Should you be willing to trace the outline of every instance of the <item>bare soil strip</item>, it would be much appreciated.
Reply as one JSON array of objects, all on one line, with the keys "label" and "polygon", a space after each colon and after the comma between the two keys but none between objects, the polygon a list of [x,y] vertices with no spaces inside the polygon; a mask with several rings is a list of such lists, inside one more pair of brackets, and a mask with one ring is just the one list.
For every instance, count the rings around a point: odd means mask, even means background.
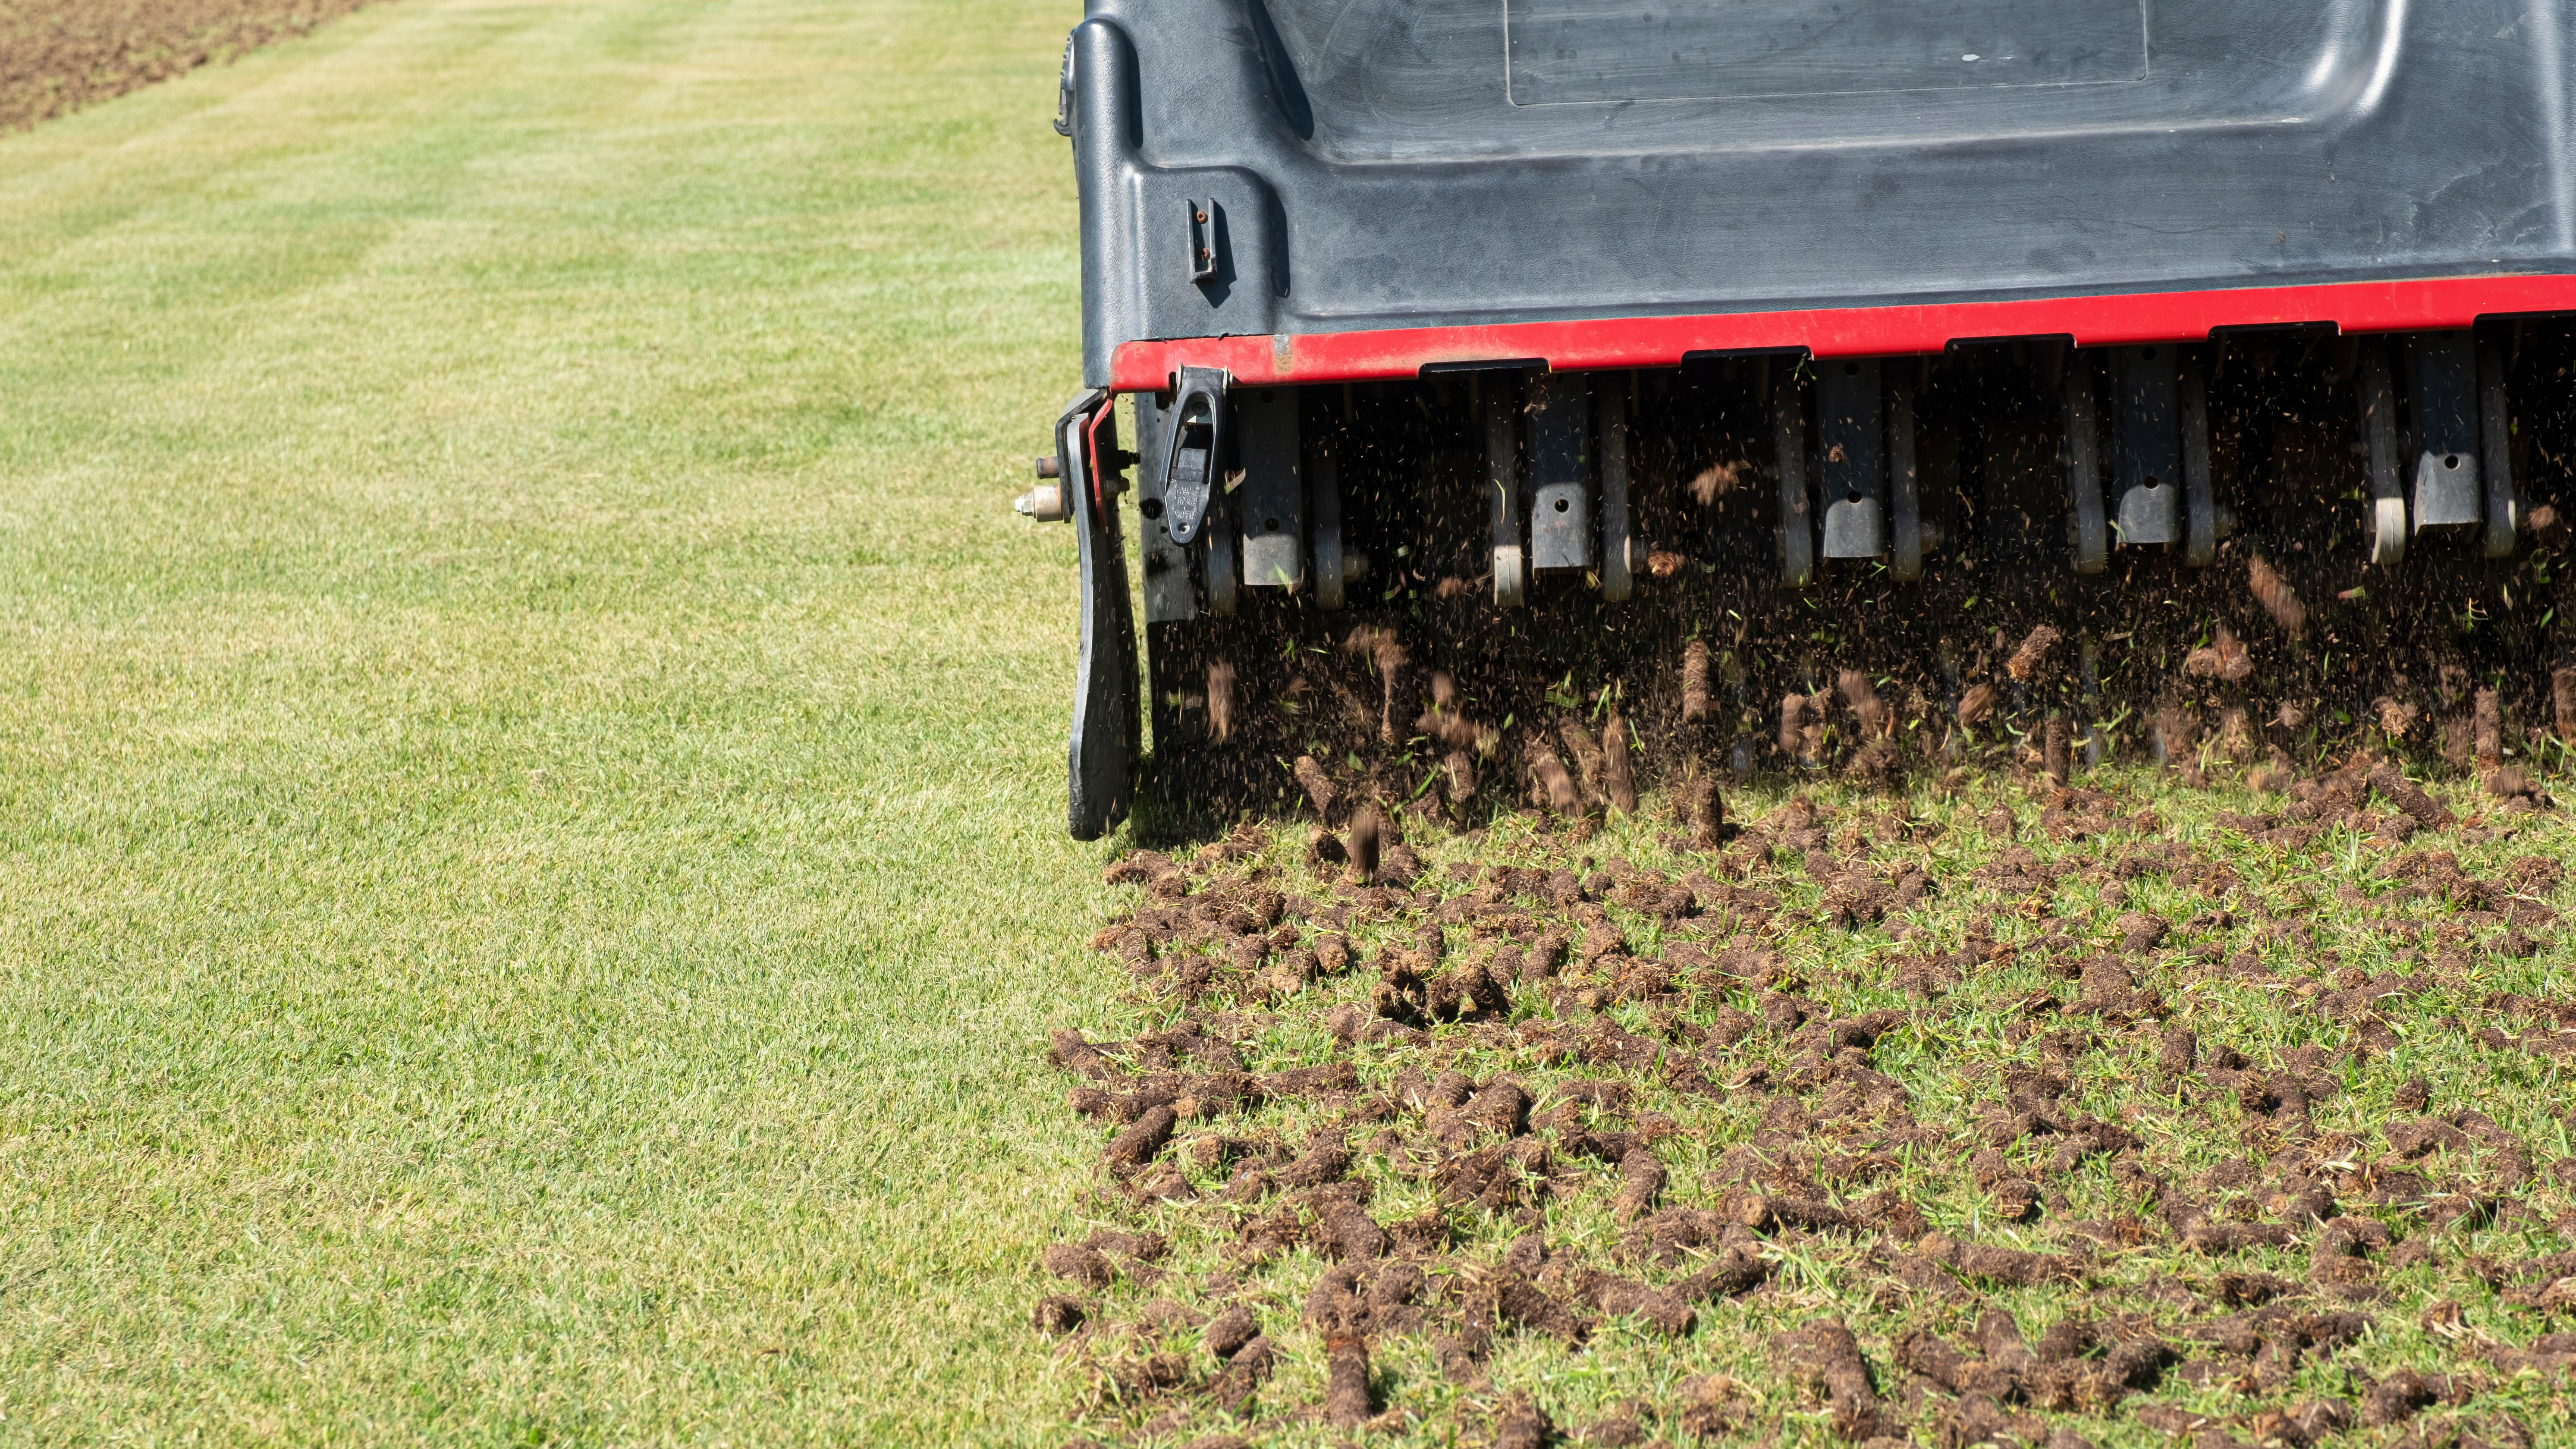
[{"label": "bare soil strip", "polygon": [[371,0],[20,0],[0,7],[0,129],[21,129],[211,63],[223,63],[276,40],[303,34]]}]

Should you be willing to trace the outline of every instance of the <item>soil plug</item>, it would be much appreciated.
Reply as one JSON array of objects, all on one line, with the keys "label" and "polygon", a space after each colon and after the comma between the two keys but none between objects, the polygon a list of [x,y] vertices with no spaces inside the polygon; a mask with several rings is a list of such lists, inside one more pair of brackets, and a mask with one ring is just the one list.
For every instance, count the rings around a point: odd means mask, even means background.
[{"label": "soil plug", "polygon": [[2576,666],[2563,666],[2553,671],[2551,679],[2556,733],[2561,740],[2576,745]]},{"label": "soil plug", "polygon": [[1560,721],[1559,733],[1575,760],[1578,781],[1584,806],[1587,810],[1604,802],[1603,777],[1604,756],[1602,750],[1579,719],[1569,716]]},{"label": "soil plug", "polygon": [[1329,1362],[1326,1408],[1326,1422],[1338,1428],[1356,1428],[1364,1425],[1374,1412],[1369,1380],[1370,1364],[1364,1340],[1354,1336],[1334,1339],[1328,1344]]},{"label": "soil plug", "polygon": [[1682,667],[1682,718],[1686,724],[1696,722],[1705,717],[1709,711],[1710,658],[1706,641],[1694,639],[1685,646]]},{"label": "soil plug", "polygon": [[1624,719],[1615,709],[1609,717],[1605,730],[1602,766],[1604,788],[1613,806],[1623,814],[1634,814],[1636,807],[1636,795],[1631,764],[1629,730]]},{"label": "soil plug", "polygon": [[1883,703],[1865,673],[1858,670],[1844,670],[1839,673],[1837,687],[1847,705],[1858,718],[1863,736],[1873,740],[1887,737],[1893,731],[1893,716]]},{"label": "soil plug", "polygon": [[1495,1430],[1493,1442],[1494,1449],[1543,1449],[1555,1439],[1555,1428],[1548,1415],[1525,1394],[1515,1396],[1503,1409]]},{"label": "soil plug", "polygon": [[1255,1336],[1231,1355],[1224,1370],[1211,1386],[1211,1395],[1221,1408],[1240,1414],[1247,1412],[1259,1387],[1269,1377],[1275,1362],[1275,1351],[1266,1336]]},{"label": "soil plug", "polygon": [[1323,768],[1311,755],[1299,755],[1292,766],[1294,776],[1316,811],[1318,818],[1329,823],[1339,795]]},{"label": "soil plug", "polygon": [[2033,629],[2007,661],[2007,673],[2015,680],[2028,684],[2038,677],[2046,666],[2048,653],[2063,637],[2060,631],[2048,625],[2040,625]]},{"label": "soil plug", "polygon": [[1957,716],[1962,726],[1973,727],[1991,717],[1999,691],[1993,683],[1980,683],[1966,690],[1957,707]]},{"label": "soil plug", "polygon": [[2063,716],[2052,715],[2045,721],[2043,760],[2045,771],[2051,783],[2062,788],[2068,783],[2070,764],[2071,726]]},{"label": "soil plug", "polygon": [[1719,843],[1723,814],[1723,801],[1713,777],[1705,774],[1692,776],[1684,787],[1682,799],[1685,823],[1691,831],[1694,849],[1713,850]]},{"label": "soil plug", "polygon": [[1784,695],[1780,709],[1777,743],[1780,753],[1795,763],[1800,759],[1801,732],[1809,697],[1797,691]]},{"label": "soil plug", "polygon": [[1230,662],[1219,660],[1208,664],[1206,697],[1211,734],[1216,741],[1225,742],[1231,738],[1235,719],[1236,669]]},{"label": "soil plug", "polygon": [[2426,792],[2403,775],[2393,764],[2382,764],[2372,769],[2368,778],[2370,786],[2423,828],[2439,828],[2451,822],[2450,812]]},{"label": "soil plug", "polygon": [[1444,757],[1444,767],[1446,772],[1450,797],[1453,802],[1462,806],[1468,803],[1476,793],[1478,781],[1473,759],[1463,750],[1452,750]]},{"label": "soil plug", "polygon": [[1239,1350],[1259,1335],[1255,1315],[1248,1306],[1236,1305],[1209,1323],[1203,1332],[1203,1344],[1212,1355],[1221,1361],[1231,1360]]},{"label": "soil plug", "polygon": [[1347,833],[1346,849],[1354,874],[1363,881],[1373,879],[1380,863],[1382,849],[1393,829],[1375,805],[1365,805],[1355,812]]},{"label": "soil plug", "polygon": [[2304,605],[2290,586],[2266,560],[2257,555],[2249,558],[2249,590],[2257,601],[2293,640],[2302,637],[2305,621]]},{"label": "soil plug", "polygon": [[1580,813],[1580,799],[1573,780],[1554,750],[1534,730],[1524,740],[1524,758],[1528,769],[1540,788],[1544,803],[1560,815],[1572,817]]},{"label": "soil plug", "polygon": [[1174,1107],[1158,1104],[1113,1138],[1106,1152],[1106,1159],[1113,1173],[1126,1174],[1140,1169],[1155,1158],[1170,1139],[1178,1119]]},{"label": "soil plug", "polygon": [[2225,624],[2216,628],[2212,644],[2194,649],[2186,655],[2183,666],[2185,674],[2240,684],[2251,677],[2254,668],[2249,651]]},{"label": "soil plug", "polygon": [[2480,688],[2475,692],[2473,707],[2473,735],[2475,764],[2481,773],[2491,773],[2501,767],[2502,747],[2502,730],[2500,704],[2497,690],[2491,688]]}]

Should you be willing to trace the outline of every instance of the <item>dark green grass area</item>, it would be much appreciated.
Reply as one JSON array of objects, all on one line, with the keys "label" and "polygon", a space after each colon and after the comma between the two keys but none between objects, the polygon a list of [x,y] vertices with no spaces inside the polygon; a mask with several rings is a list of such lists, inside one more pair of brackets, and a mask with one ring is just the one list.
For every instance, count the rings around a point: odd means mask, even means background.
[{"label": "dark green grass area", "polygon": [[[1103,1175],[1069,1241],[1100,1230],[1158,1233],[1170,1255],[1120,1270],[1105,1292],[1055,1282],[1089,1317],[1058,1351],[1093,1375],[1076,1431],[1176,1443],[1219,1433],[1301,1445],[1350,1437],[1323,1417],[1328,1353],[1308,1298],[1340,1252],[1329,1219],[1354,1196],[1428,1285],[1369,1333],[1377,1442],[1447,1444],[1507,1439],[1515,1407],[1535,1402],[1563,1433],[1829,1444],[1853,1428],[1784,1337],[1824,1318],[1854,1329],[1892,1431],[1919,1443],[2281,1443],[2342,1413],[2346,1426],[2313,1442],[2559,1443],[2576,1431],[2566,1367],[2514,1356],[2576,1321],[2529,1265],[2576,1246],[2567,1028],[2533,998],[2576,1013],[2571,952],[2556,927],[2572,833],[2558,813],[2492,815],[2400,842],[2344,815],[2302,825],[2280,795],[2182,790],[2154,771],[2101,770],[2065,808],[2007,781],[1893,795],[1812,790],[1820,815],[1802,836],[1773,784],[1731,798],[1750,830],[1718,853],[1693,852],[1656,809],[1592,833],[1512,817],[1473,835],[1409,831],[1427,866],[1417,893],[1357,890],[1292,827],[1201,854],[1178,901],[1144,889],[1120,917],[1170,938],[1149,957],[1112,931],[1137,980],[1122,1036],[1197,1028],[1256,1074],[1346,1062],[1357,1085],[1184,1120],[1155,1168]],[[1653,1253],[1654,1219],[1616,1208],[1625,1165],[1585,1153],[1608,1132],[1644,1133],[1665,1176],[1658,1212],[1739,1212],[1749,1190],[1817,1200],[1853,1219],[1847,1230],[1775,1223],[1742,1244],[1769,1272],[1753,1292],[1702,1294],[1684,1336],[1599,1301],[1598,1273],[1684,1294],[1729,1248]],[[1509,1008],[1374,1041],[1329,1029],[1383,1013],[1386,967],[1421,949],[1442,904],[1450,981],[1549,926],[1613,925],[1620,942],[1598,961],[1509,986]],[[1521,1201],[1463,1200],[1457,1164],[1501,1137],[1461,1134],[1422,1093],[1445,1072],[1526,1087],[1546,1121],[1519,1139],[1546,1149]],[[2001,1308],[2036,1349],[2053,1325],[2086,1325],[2088,1346],[1989,1420],[1921,1368],[1925,1334],[1977,1357],[1976,1322]],[[1187,966],[1230,945],[1155,915],[1277,889],[1302,943],[1345,934],[1359,962],[1290,992],[1276,964]],[[1248,1411],[1227,1412],[1194,1321],[1248,1305],[1280,1357]],[[1496,1313],[1512,1244],[1534,1235],[1552,1256],[1533,1281],[1593,1326],[1580,1351]],[[1081,1086],[1118,1095],[1205,1079],[1207,1064],[1113,1045],[1118,1072]],[[1286,1174],[1322,1135],[1355,1151],[1348,1181],[1317,1188],[1247,1186],[1245,1171]],[[1474,908],[1494,866],[1573,871],[1597,882],[1594,901],[1549,903],[1523,880]],[[1900,882],[1918,870],[1929,887],[1879,921],[1832,918],[1858,881]],[[1634,1097],[1608,1111],[1550,1112],[1566,1084],[1623,1082]],[[2101,1376],[2123,1343],[2161,1344],[2162,1368],[2114,1390]],[[1999,1281],[1973,1248],[2045,1253],[2046,1282]],[[2391,1419],[2404,1369],[2442,1378],[2440,1398]],[[1491,1357],[1469,1368],[1442,1359],[1477,1323],[1496,1329]],[[1890,1012],[1867,1050],[1834,1052],[1828,1030]],[[1997,1128],[2038,1101],[2057,1126]],[[1689,907],[1637,909],[1686,880]],[[2299,1348],[2296,1324],[2349,1337]],[[2177,1027],[2196,1038],[2190,1066],[2176,1064]],[[1448,1245],[1407,1248],[1435,1223]]]}]

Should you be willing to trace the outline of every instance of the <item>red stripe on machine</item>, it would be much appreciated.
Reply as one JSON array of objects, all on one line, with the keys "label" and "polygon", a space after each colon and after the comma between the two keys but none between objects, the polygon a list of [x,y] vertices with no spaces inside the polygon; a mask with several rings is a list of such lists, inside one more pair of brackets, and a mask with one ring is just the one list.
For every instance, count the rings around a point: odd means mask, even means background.
[{"label": "red stripe on machine", "polygon": [[1677,366],[1690,354],[1804,347],[1818,357],[1936,353],[1955,341],[2070,335],[2080,347],[2199,340],[2216,328],[2333,323],[2346,333],[2459,328],[2487,315],[2576,311],[2576,275],[2504,275],[1858,308],[1183,339],[1123,343],[1114,355],[1112,387],[1120,391],[1163,390],[1180,366],[1223,367],[1239,385],[1406,379],[1433,365],[1530,359],[1560,371]]}]

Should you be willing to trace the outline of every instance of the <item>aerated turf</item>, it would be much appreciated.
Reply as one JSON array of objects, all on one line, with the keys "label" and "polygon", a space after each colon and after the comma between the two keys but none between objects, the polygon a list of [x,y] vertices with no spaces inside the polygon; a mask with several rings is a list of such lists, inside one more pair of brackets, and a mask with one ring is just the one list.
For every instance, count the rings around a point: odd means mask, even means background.
[{"label": "aerated turf", "polygon": [[1531,813],[1464,835],[1415,820],[1392,846],[1382,811],[1357,831],[1247,827],[1177,858],[1140,850],[1108,874],[1131,896],[1093,940],[1132,980],[1115,1040],[1059,1032],[1051,1055],[1102,1150],[1029,1328],[1089,1376],[1067,1438],[1138,1444],[1902,1443],[1940,1445],[2551,1444],[2576,1434],[2576,1093],[2576,964],[2560,927],[2573,836],[2561,812],[2437,784],[2430,796],[2366,760],[2282,794],[2187,789],[2149,768],[2104,769],[2072,790],[1983,776],[1884,794],[1760,785],[1731,798],[1729,828],[1689,838],[1658,802],[1601,829]]}]

